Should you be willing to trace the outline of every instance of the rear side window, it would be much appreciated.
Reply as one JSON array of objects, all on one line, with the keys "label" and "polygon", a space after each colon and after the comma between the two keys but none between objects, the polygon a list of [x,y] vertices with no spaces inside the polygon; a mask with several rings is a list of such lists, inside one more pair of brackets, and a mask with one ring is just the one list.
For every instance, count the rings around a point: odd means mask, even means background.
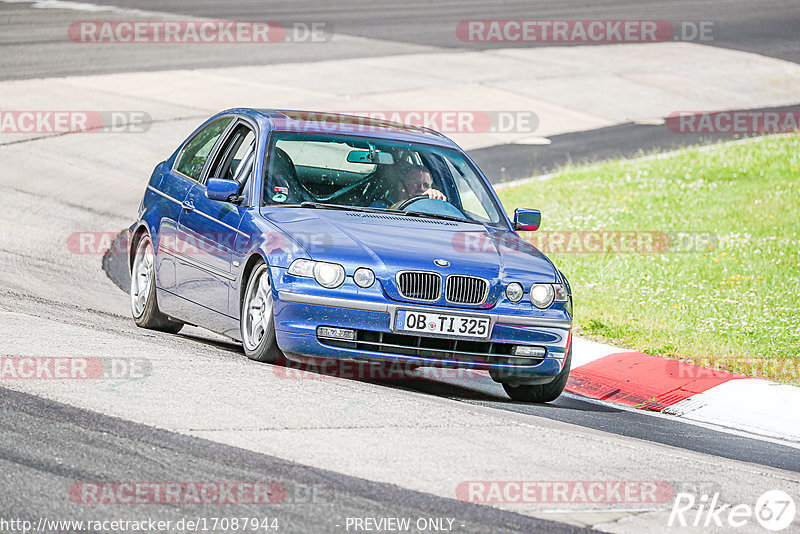
[{"label": "rear side window", "polygon": [[233,118],[231,117],[227,117],[214,121],[202,130],[187,144],[179,157],[176,167],[178,172],[194,180],[199,180],[205,163],[217,141]]}]

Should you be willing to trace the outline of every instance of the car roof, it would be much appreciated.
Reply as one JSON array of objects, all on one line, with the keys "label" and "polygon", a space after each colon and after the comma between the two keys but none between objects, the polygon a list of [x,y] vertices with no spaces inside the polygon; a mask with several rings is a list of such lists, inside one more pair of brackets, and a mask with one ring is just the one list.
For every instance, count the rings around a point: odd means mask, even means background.
[{"label": "car roof", "polygon": [[429,128],[421,127],[361,116],[315,111],[240,108],[229,110],[223,113],[237,113],[249,116],[253,118],[262,118],[269,122],[271,130],[289,131],[313,133],[348,134],[404,141],[424,143],[457,148],[456,144],[444,135]]}]

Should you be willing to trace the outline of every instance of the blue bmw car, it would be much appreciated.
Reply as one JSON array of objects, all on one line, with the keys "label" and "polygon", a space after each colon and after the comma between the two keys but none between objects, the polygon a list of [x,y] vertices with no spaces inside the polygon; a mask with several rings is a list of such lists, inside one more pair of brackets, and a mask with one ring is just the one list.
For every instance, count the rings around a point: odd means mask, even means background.
[{"label": "blue bmw car", "polygon": [[516,232],[538,230],[540,211],[518,209],[510,220],[485,176],[455,143],[433,130],[352,116],[294,111],[243,109],[223,111],[202,124],[170,157],[156,166],[146,188],[136,222],[130,227],[131,309],[137,326],[176,333],[185,324],[198,325],[242,342],[246,356],[259,362],[340,360],[374,364],[487,370],[513,400],[546,403],[560,396],[568,379],[571,356],[572,297],[568,281],[551,261]]}]

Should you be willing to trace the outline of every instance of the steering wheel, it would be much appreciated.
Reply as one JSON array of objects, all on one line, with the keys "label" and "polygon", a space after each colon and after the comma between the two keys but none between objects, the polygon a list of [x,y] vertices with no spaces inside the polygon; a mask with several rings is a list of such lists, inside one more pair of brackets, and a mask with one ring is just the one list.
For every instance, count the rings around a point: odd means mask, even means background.
[{"label": "steering wheel", "polygon": [[427,195],[420,195],[408,199],[403,201],[400,201],[391,206],[391,209],[398,210],[404,210],[414,203],[418,201],[431,198]]}]

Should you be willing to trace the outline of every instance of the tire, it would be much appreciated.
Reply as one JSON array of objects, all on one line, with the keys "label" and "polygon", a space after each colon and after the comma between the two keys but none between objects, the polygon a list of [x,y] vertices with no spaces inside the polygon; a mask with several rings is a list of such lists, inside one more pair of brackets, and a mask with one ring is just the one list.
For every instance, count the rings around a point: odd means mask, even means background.
[{"label": "tire", "polygon": [[272,285],[268,266],[262,261],[255,265],[250,274],[242,300],[240,314],[240,331],[245,354],[249,358],[256,361],[267,363],[274,363],[280,360],[283,356],[277,344],[274,320]]},{"label": "tire", "polygon": [[565,388],[568,380],[571,363],[571,356],[572,348],[570,348],[564,367],[554,380],[546,384],[538,385],[520,385],[516,386],[505,383],[502,384],[505,391],[512,400],[520,402],[535,403],[544,403],[553,401],[559,397]]},{"label": "tire", "polygon": [[184,323],[172,319],[161,313],[158,307],[155,286],[154,256],[152,242],[149,235],[144,234],[137,244],[133,264],[131,268],[131,284],[129,292],[131,300],[131,312],[137,326],[144,328],[156,330],[174,334],[180,331]]}]

